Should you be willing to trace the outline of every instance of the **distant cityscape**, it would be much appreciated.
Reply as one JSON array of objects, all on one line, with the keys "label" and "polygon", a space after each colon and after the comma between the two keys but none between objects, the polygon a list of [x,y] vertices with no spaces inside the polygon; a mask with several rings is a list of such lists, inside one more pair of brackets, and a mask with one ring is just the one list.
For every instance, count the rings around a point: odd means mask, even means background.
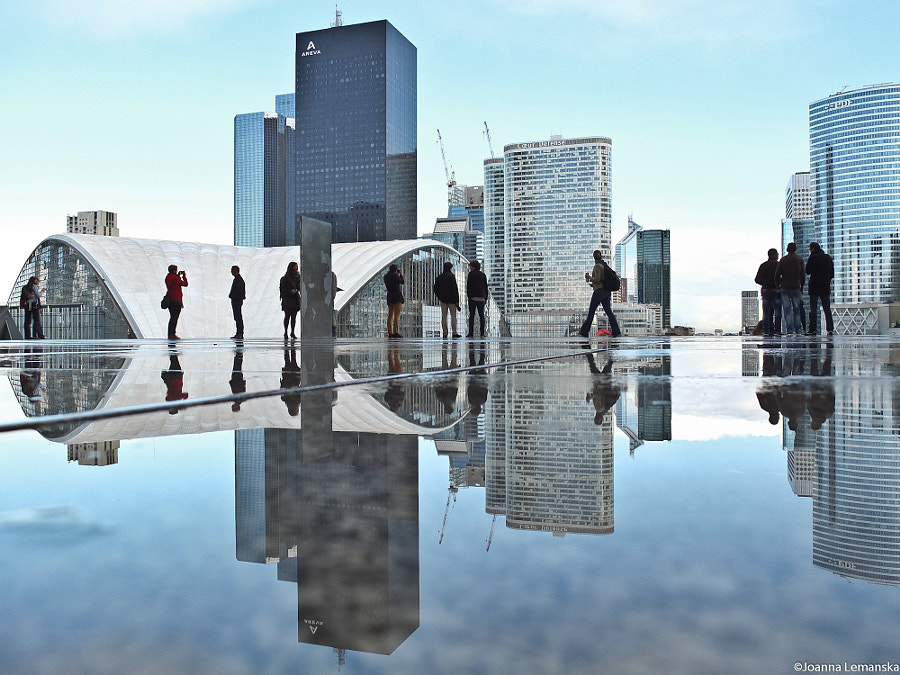
[{"label": "distant cityscape", "polygon": [[[304,217],[331,225],[333,244],[414,240],[417,236],[417,48],[387,20],[344,26],[339,11],[331,28],[296,33],[295,91],[274,96],[275,112],[238,113],[234,119],[234,246],[261,248],[298,246]],[[447,215],[436,218],[428,238],[445,246],[431,250],[429,273],[453,258],[459,283],[465,283],[465,261],[480,260],[487,276],[499,334],[513,337],[574,335],[585,316],[590,292],[582,277],[592,266],[591,252],[597,248],[621,275],[621,289],[613,293],[613,307],[625,336],[694,333],[692,327],[672,326],[670,230],[644,228],[629,215],[625,236],[612,245],[612,139],[605,136],[542,139],[505,145],[497,156],[485,122],[490,157],[483,160],[483,185],[458,185],[445,157]],[[835,262],[832,304],[836,335],[884,334],[900,327],[900,134],[894,122],[900,113],[900,85],[882,84],[834,93],[809,105],[810,168],[793,174],[787,184],[779,247],[782,255],[791,241],[804,256],[809,242],[817,241]],[[54,263],[56,279],[68,280],[77,265],[47,259],[40,246],[26,262],[8,299],[15,319],[18,289],[33,275],[43,280]],[[67,217],[67,233],[119,236],[115,213],[92,210]],[[405,319],[416,335],[429,336],[437,302],[427,292],[431,282],[423,272],[416,278],[419,317]],[[740,306],[742,333],[752,333],[760,319],[758,290],[742,291]],[[69,306],[64,315],[82,311],[70,293],[47,288],[47,306]],[[373,306],[367,320],[380,321],[379,310]],[[608,327],[602,312],[594,329]],[[373,290],[368,302],[382,303]],[[52,311],[46,322],[54,333]],[[353,327],[346,334],[363,334]]]}]

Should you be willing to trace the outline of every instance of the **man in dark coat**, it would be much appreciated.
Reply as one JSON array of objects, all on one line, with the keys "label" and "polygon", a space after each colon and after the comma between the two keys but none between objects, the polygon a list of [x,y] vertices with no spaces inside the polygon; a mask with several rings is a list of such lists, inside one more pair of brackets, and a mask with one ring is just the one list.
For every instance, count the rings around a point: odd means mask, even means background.
[{"label": "man in dark coat", "polygon": [[803,260],[796,252],[797,248],[795,242],[790,242],[787,247],[787,254],[781,258],[776,268],[775,275],[775,280],[779,287],[781,292],[782,309],[785,322],[785,334],[800,334],[803,321],[801,316],[803,311],[802,298],[802,290],[805,284],[805,268]]},{"label": "man in dark coat", "polygon": [[236,328],[236,332],[233,338],[238,339],[243,338],[244,328],[242,313],[242,306],[243,302],[246,297],[245,283],[240,273],[239,266],[235,265],[231,267],[231,272],[234,278],[229,295],[231,301]]},{"label": "man in dark coat", "polygon": [[816,242],[811,242],[809,246],[810,255],[806,263],[805,272],[810,276],[808,290],[810,307],[809,330],[808,335],[816,335],[818,331],[818,304],[821,300],[822,307],[825,317],[825,326],[828,336],[834,333],[833,319],[830,305],[831,281],[834,275],[833,261],[830,255],[826,254]]},{"label": "man in dark coat", "polygon": [[770,336],[781,333],[781,297],[775,279],[775,271],[778,265],[778,250],[772,247],[768,251],[768,260],[760,265],[754,281],[761,286],[761,293],[763,313],[763,335]]},{"label": "man in dark coat", "polygon": [[[460,297],[455,275],[453,273],[453,264],[445,261],[442,273],[436,278],[433,288],[434,294],[438,299],[441,309],[441,316],[442,336],[445,340],[451,333],[454,339],[462,337],[457,333],[457,312],[460,308]],[[448,328],[448,311],[450,315],[450,325],[452,329]]]}]

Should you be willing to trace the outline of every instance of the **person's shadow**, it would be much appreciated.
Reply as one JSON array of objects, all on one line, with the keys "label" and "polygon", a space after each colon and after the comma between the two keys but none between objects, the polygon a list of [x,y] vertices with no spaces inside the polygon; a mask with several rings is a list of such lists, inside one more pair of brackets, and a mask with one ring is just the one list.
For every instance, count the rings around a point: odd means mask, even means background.
[{"label": "person's shadow", "polygon": [[[235,350],[231,377],[229,383],[232,394],[240,394],[245,393],[247,388],[246,381],[242,372],[243,354],[243,350],[241,346],[237,346]],[[240,410],[241,401],[235,401],[232,405],[232,411],[237,412]],[[241,339],[236,343],[239,345],[243,344]]]},{"label": "person's shadow", "polygon": [[[169,353],[169,364],[168,369],[161,372],[161,378],[166,385],[166,392],[165,401],[172,402],[184,400],[188,398],[189,394],[183,390],[184,384],[184,373],[180,364],[178,352],[172,349]],[[169,414],[174,415],[182,410],[177,406],[169,409]]]},{"label": "person's shadow", "polygon": [[594,375],[592,389],[586,396],[586,401],[592,402],[595,409],[594,424],[599,425],[603,423],[606,414],[617,402],[621,394],[621,388],[612,378],[613,359],[609,359],[602,370],[597,367],[592,351],[587,351],[585,355],[588,361],[590,372]]},{"label": "person's shadow", "polygon": [[[280,384],[280,389],[293,389],[301,386],[301,369],[297,362],[296,350],[294,346],[283,350],[283,356],[284,362]],[[300,404],[302,396],[301,392],[286,392],[280,397],[284,401],[290,416],[297,416],[300,411]]]}]

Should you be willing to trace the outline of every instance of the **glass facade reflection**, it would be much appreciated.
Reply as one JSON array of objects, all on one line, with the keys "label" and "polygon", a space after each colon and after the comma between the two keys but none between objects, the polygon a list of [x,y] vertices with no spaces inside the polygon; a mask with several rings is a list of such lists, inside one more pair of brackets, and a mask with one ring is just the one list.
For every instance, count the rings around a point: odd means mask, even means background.
[{"label": "glass facade reflection", "polygon": [[[504,196],[503,245],[504,313],[513,335],[519,335],[520,317],[533,317],[542,313],[585,312],[590,294],[582,274],[593,267],[591,252],[599,248],[607,259],[611,259],[611,140],[607,138],[554,139],[546,141],[509,145],[504,148]],[[557,330],[558,322],[551,321],[544,324],[545,335],[565,335]],[[486,175],[486,209],[491,196]],[[535,325],[530,318],[523,321],[531,331]]]},{"label": "glass facade reflection", "polygon": [[270,247],[299,245],[299,238],[295,219],[293,179],[295,174],[293,146],[294,120],[277,113],[258,112],[236,115],[234,123],[234,245],[239,246]]},{"label": "glass facade reflection", "polygon": [[296,214],[333,223],[333,242],[345,242],[416,238],[417,96],[417,49],[386,20],[296,34]]},{"label": "glass facade reflection", "polygon": [[671,275],[670,230],[642,230],[637,233],[637,243],[636,248],[637,258],[638,302],[642,304],[656,304],[662,307],[663,329],[671,327]]},{"label": "glass facade reflection", "polygon": [[837,93],[809,104],[810,167],[817,240],[834,261],[833,302],[838,304],[887,303],[900,300],[900,84],[883,84]]},{"label": "glass facade reflection", "polygon": [[[442,273],[444,262],[452,262],[461,298],[465,296],[465,277],[468,270],[467,262],[461,255],[443,247],[425,246],[394,261],[403,272],[405,281],[403,289],[405,300],[400,318],[400,333],[406,337],[440,335],[440,311],[433,290],[434,280]],[[385,335],[387,318],[386,292],[383,279],[388,270],[389,264],[365,284],[337,314],[336,329],[338,337],[371,337]],[[490,298],[485,308],[487,334],[495,336],[502,334],[500,318],[496,306]],[[463,317],[467,310],[463,307]]]},{"label": "glass facade reflection", "polygon": [[31,254],[18,275],[7,302],[10,313],[19,326],[24,324],[24,309],[19,308],[19,298],[22,288],[32,276],[38,277],[44,309],[42,318],[45,336],[49,339],[111,339],[134,338],[135,334],[106,284],[85,256],[65,242],[50,239],[43,242]]}]

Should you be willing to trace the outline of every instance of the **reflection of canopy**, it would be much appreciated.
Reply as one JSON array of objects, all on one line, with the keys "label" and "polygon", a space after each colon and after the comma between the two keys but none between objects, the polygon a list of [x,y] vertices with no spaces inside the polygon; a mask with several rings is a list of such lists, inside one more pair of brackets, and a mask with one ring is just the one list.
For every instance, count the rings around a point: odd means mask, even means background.
[{"label": "reflection of canopy", "polygon": [[[69,247],[77,252],[96,272],[107,288],[138,338],[164,336],[169,315],[158,306],[165,290],[163,281],[169,264],[174,264],[187,272],[189,286],[184,290],[185,308],[179,323],[179,332],[185,337],[219,337],[233,333],[233,322],[228,293],[232,284],[231,267],[237,264],[246,283],[247,296],[244,306],[245,332],[249,335],[280,335],[282,331],[278,283],[290,262],[301,260],[299,247],[258,248],[171,241],[71,234],[58,234],[45,240]],[[374,277],[398,257],[419,249],[435,247],[452,249],[432,240],[406,240],[333,244],[332,249],[332,267],[343,290],[335,297],[335,309],[341,309]],[[56,283],[72,281],[53,279]],[[19,290],[13,289],[12,298]]]},{"label": "reflection of canopy", "polygon": [[[171,415],[168,410],[88,422],[63,435],[55,435],[52,440],[68,444],[203,433],[228,430],[263,428],[301,428],[301,418],[289,416],[285,402],[278,396],[245,400],[235,412],[229,404],[190,407]],[[429,435],[439,432],[439,428],[421,426],[405,420],[389,410],[371,395],[371,390],[360,387],[339,387],[333,409],[332,430],[399,435]],[[164,402],[167,388],[159,375],[168,368],[169,360],[165,351],[154,350],[149,355],[136,350],[94,410],[113,410]],[[184,390],[191,400],[230,394],[231,352],[187,352],[178,357],[184,373]],[[247,350],[244,363],[248,392],[279,389],[283,358],[281,350]],[[354,379],[339,366],[334,372],[335,382],[348,382]]]}]

